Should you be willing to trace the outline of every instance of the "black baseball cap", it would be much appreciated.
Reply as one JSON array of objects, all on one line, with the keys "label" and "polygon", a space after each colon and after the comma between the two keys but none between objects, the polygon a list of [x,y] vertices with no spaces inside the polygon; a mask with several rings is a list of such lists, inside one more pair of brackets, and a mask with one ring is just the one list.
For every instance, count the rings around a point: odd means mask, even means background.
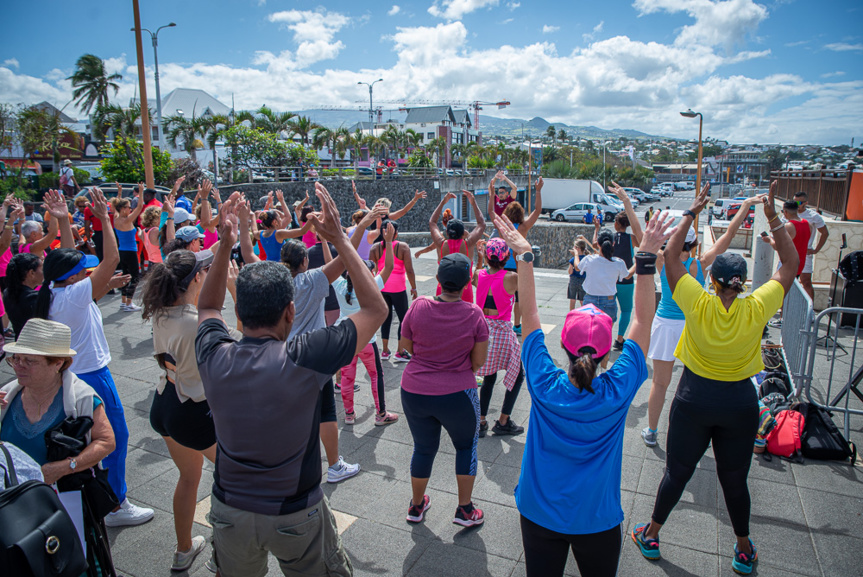
[{"label": "black baseball cap", "polygon": [[464,233],[465,228],[463,222],[458,219],[454,218],[448,222],[446,230],[447,235],[450,239],[457,240],[462,238]]},{"label": "black baseball cap", "polygon": [[437,277],[443,289],[452,292],[459,291],[465,287],[470,280],[470,273],[471,263],[467,256],[460,253],[456,253],[445,256],[441,259],[437,273]]},{"label": "black baseball cap", "polygon": [[711,269],[711,274],[715,280],[725,287],[731,286],[737,278],[737,282],[742,285],[747,280],[747,264],[745,260],[740,254],[727,252],[716,257]]}]

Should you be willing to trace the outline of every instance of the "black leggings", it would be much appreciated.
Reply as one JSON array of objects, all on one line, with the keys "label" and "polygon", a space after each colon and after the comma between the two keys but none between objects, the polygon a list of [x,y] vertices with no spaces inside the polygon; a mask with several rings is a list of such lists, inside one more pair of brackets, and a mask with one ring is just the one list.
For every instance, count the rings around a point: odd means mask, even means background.
[{"label": "black leggings", "polygon": [[[381,292],[388,308],[388,314],[381,328],[381,337],[384,341],[389,339],[391,323],[393,316],[393,309],[394,307],[399,320],[399,326],[397,334],[399,340],[401,335],[401,324],[409,306],[407,290],[395,293],[389,292]],[[396,350],[399,350],[397,345]]]},{"label": "black leggings", "polygon": [[100,262],[104,260],[103,245],[103,231],[100,230],[98,231],[93,230],[91,240],[93,241],[95,250],[95,254]]},{"label": "black leggings", "polygon": [[622,531],[620,526],[596,533],[575,535],[559,533],[536,524],[522,515],[520,521],[527,577],[550,577],[563,576],[569,551],[571,550],[581,575],[595,577],[614,577],[617,571],[622,541]]},{"label": "black leggings", "polygon": [[140,273],[137,251],[131,251],[119,250],[120,262],[120,267],[123,273],[131,276],[130,282],[120,289],[122,296],[129,298],[133,296],[139,279]]},{"label": "black leggings", "polygon": [[[712,441],[716,464],[716,472],[722,488],[729,516],[736,536],[746,538],[749,534],[749,522],[751,505],[747,482],[752,456],[752,451],[759,423],[759,411],[756,392],[748,379],[734,383],[725,383],[702,378],[685,369],[678,387],[678,393],[671,406],[666,451],[667,455],[665,472],[659,487],[652,518],[656,523],[665,524],[669,515],[679,500],[698,463]],[[711,403],[696,403],[679,398],[681,387],[685,387],[684,393],[689,398],[709,396]],[[723,403],[716,394],[717,384],[724,385],[727,400]],[[707,387],[714,389],[705,395],[699,390]]]},{"label": "black leggings", "polygon": [[[497,378],[497,373],[495,373],[484,377],[480,392],[480,411],[482,418],[487,415],[493,391]],[[512,389],[505,392],[504,401],[500,412],[505,415],[511,415],[515,403],[519,394],[524,378],[524,371],[521,367]]]}]

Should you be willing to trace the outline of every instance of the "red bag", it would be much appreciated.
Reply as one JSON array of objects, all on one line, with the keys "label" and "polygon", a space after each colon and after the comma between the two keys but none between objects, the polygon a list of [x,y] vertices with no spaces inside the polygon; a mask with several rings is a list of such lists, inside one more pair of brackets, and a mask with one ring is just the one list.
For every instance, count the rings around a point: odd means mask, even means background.
[{"label": "red bag", "polygon": [[781,410],[775,418],[776,424],[767,437],[767,449],[769,453],[786,458],[801,457],[802,441],[802,435],[805,425],[805,419],[800,412],[792,410]]}]

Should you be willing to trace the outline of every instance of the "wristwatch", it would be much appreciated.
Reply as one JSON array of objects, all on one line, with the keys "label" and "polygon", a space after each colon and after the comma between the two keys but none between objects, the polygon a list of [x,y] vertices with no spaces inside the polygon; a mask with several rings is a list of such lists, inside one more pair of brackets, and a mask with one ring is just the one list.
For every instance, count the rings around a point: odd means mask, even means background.
[{"label": "wristwatch", "polygon": [[515,259],[517,261],[521,261],[527,263],[532,263],[534,260],[534,255],[532,251],[527,251],[527,252],[517,255]]},{"label": "wristwatch", "polygon": [[683,211],[682,216],[690,216],[694,219],[695,219],[697,215],[692,211],[688,209],[687,209]]},{"label": "wristwatch", "polygon": [[74,458],[69,458],[69,466],[70,470],[75,470],[77,466],[77,460]]}]

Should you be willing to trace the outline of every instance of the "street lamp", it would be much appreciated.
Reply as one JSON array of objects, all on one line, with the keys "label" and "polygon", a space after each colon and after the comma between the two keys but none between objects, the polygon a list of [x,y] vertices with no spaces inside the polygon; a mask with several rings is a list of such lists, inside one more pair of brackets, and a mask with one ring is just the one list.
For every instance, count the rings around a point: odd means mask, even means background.
[{"label": "street lamp", "polygon": [[[699,117],[699,123],[698,151],[697,162],[696,189],[696,197],[700,194],[701,190],[702,166],[702,154],[703,150],[702,139],[703,117],[702,113],[698,112],[694,112],[691,108],[684,112],[680,112],[681,116],[689,118]],[[698,231],[698,215],[696,215],[694,222],[694,225],[697,235]],[[701,243],[698,243],[698,250],[701,251]]]},{"label": "street lamp", "polygon": [[383,81],[382,77],[370,83],[364,82],[358,82],[357,85],[367,85],[369,89],[369,99],[370,105],[369,109],[370,127],[370,134],[374,136],[374,125],[373,96],[373,87],[375,83]]},{"label": "street lamp", "polygon": [[[157,48],[158,44],[158,32],[164,28],[177,26],[174,22],[158,27],[155,33],[143,27],[142,30],[150,34],[154,51],[155,73],[155,82],[157,102],[157,121],[159,129],[159,145],[160,149],[165,150],[165,145],[163,132],[162,115],[162,105],[160,93],[158,58]],[[135,27],[130,30],[135,31]]]}]

